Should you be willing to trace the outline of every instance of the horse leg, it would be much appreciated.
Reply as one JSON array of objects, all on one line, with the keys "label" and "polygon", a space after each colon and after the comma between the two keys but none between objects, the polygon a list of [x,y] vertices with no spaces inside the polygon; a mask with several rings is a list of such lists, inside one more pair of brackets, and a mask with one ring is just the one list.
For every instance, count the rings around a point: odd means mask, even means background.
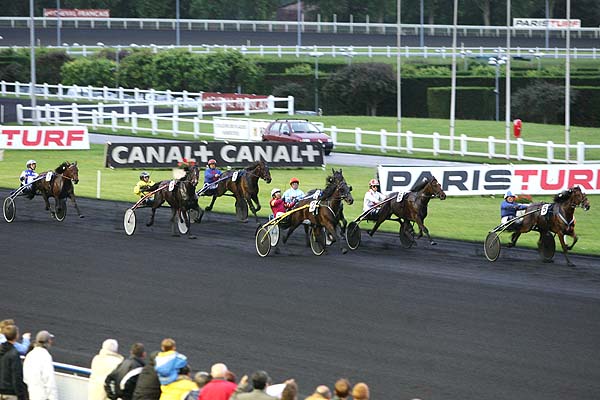
[{"label": "horse leg", "polygon": [[[576,235],[574,231],[573,230],[573,234],[568,236],[572,236],[573,238],[573,243],[567,248],[569,251],[573,249],[578,240],[578,236]],[[565,244],[566,242],[566,236],[565,238]]]},{"label": "horse leg", "polygon": [[564,236],[559,234],[560,235],[558,235],[562,250],[565,258],[569,267],[573,267],[576,265],[575,264],[571,262],[568,256],[568,247],[565,241]]},{"label": "horse leg", "polygon": [[[327,221],[324,225],[328,233],[331,237],[332,244],[337,241],[338,241],[339,237],[337,233],[337,229],[338,225],[335,221]],[[340,245],[340,249],[342,253],[342,254],[346,254],[348,251],[344,240],[339,240]]]},{"label": "horse leg", "polygon": [[237,198],[236,196],[235,208],[236,206],[236,215],[241,222],[245,223],[249,222],[247,221],[248,215],[248,205],[245,199],[243,198]]},{"label": "horse leg", "polygon": [[246,202],[248,206],[253,214],[256,220],[256,222],[260,222],[259,221],[257,214],[257,211],[261,208],[256,208],[253,203],[252,198],[248,199],[246,199]]},{"label": "horse leg", "polygon": [[299,224],[295,225],[290,225],[290,226],[287,231],[284,237],[283,238],[283,243],[285,244],[290,236],[293,232],[299,225]]},{"label": "horse leg", "polygon": [[69,195],[69,197],[73,203],[80,218],[84,218],[84,214],[83,216],[79,208],[75,198],[74,192],[70,192]]},{"label": "horse leg", "polygon": [[45,193],[47,192],[42,192],[42,194],[45,204],[45,210],[48,211],[50,210],[49,196]]},{"label": "horse leg", "polygon": [[386,220],[387,216],[385,216],[380,212],[378,215],[377,221],[376,222],[374,226],[368,232],[369,236],[373,236],[373,235],[377,230],[382,223]]},{"label": "horse leg", "polygon": [[154,222],[156,209],[159,206],[155,205],[158,203],[156,202],[152,205],[151,212],[151,216],[150,220],[145,224],[149,227],[152,226]]},{"label": "horse leg", "polygon": [[253,194],[251,197],[251,198],[254,203],[254,208],[256,212],[254,212],[255,216],[257,211],[260,211],[261,207],[260,201],[258,197],[258,194]]},{"label": "horse leg", "polygon": [[172,236],[175,237],[179,237],[180,235],[178,231],[177,224],[177,218],[181,218],[180,215],[181,211],[180,210],[173,207],[171,208],[172,212],[172,215],[170,220],[171,222],[171,226]]},{"label": "horse leg", "polygon": [[512,247],[516,246],[516,243],[521,234],[522,233],[518,230],[514,232],[513,233],[511,237],[511,242],[506,246],[508,247]]},{"label": "horse leg", "polygon": [[427,227],[425,226],[423,221],[419,218],[418,218],[416,222],[419,228],[419,235],[416,237],[418,238],[422,237],[424,232],[431,245],[437,245],[437,242],[433,241],[430,235]]},{"label": "horse leg", "polygon": [[205,211],[211,211],[213,207],[217,197],[216,195],[213,195],[210,203],[209,206],[205,207]]}]

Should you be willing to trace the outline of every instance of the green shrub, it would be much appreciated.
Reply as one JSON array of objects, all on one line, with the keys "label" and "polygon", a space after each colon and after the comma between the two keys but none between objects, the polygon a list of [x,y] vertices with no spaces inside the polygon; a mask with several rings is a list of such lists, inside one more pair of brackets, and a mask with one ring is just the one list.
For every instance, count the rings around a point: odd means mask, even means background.
[{"label": "green shrub", "polygon": [[[461,119],[495,119],[495,98],[492,87],[456,87],[456,118]],[[429,88],[427,92],[427,101],[430,118],[440,118],[445,119],[449,118],[450,110],[451,87],[438,87],[434,88]]]},{"label": "green shrub", "polygon": [[285,69],[285,74],[298,75],[309,75],[313,73],[313,70],[310,64],[306,64],[304,63],[302,64],[297,64],[291,67]]},{"label": "green shrub", "polygon": [[67,62],[61,67],[62,83],[68,85],[90,86],[100,87],[104,86],[113,87],[116,85],[115,75],[116,63],[105,59],[80,58],[73,61]]}]

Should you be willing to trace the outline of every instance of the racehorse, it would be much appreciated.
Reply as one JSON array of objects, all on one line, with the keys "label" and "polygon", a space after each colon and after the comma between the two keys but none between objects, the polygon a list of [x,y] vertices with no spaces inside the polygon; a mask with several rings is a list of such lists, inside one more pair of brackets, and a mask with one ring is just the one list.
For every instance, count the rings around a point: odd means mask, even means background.
[{"label": "racehorse", "polygon": [[231,171],[227,171],[219,180],[217,186],[212,193],[212,199],[210,205],[204,209],[208,211],[211,210],[217,197],[224,195],[227,191],[231,192],[235,200],[236,214],[241,221],[247,222],[248,214],[248,206],[258,222],[257,212],[262,208],[258,196],[259,190],[258,179],[263,179],[266,183],[270,183],[272,179],[268,165],[262,160],[251,164],[243,170]]},{"label": "racehorse", "polygon": [[[575,186],[554,196],[553,203],[535,203],[528,205],[521,223],[517,225],[511,239],[510,246],[514,246],[521,234],[532,230],[536,230],[540,232],[540,237],[538,245],[540,245],[543,235],[549,232],[554,233],[558,236],[566,261],[569,266],[575,266],[568,258],[568,251],[572,249],[578,240],[577,236],[574,229],[575,223],[574,213],[576,207],[581,206],[586,212],[591,207],[586,195],[582,191],[580,187]],[[573,242],[569,247],[565,240],[565,236],[569,236],[573,237]]]},{"label": "racehorse", "polygon": [[159,189],[154,195],[154,200],[152,204],[152,211],[151,218],[146,225],[149,226],[153,225],[155,216],[156,209],[162,205],[165,201],[170,205],[172,213],[171,220],[173,236],[179,236],[176,230],[176,217],[187,225],[189,238],[193,239],[196,237],[190,234],[190,223],[188,210],[196,210],[199,214],[198,221],[202,218],[203,212],[198,205],[198,199],[195,191],[199,178],[199,170],[197,165],[191,163],[183,167],[185,174],[182,178],[172,181],[169,180],[161,181],[148,188],[147,191],[153,191]]},{"label": "racehorse", "polygon": [[51,179],[39,179],[33,185],[32,191],[39,190],[44,199],[46,210],[50,210],[49,198],[54,198],[55,206],[55,210],[51,212],[52,216],[59,214],[63,214],[63,208],[66,207],[66,197],[70,198],[75,206],[77,213],[80,218],[84,217],[81,213],[76,201],[73,184],[79,183],[77,162],[72,163],[65,161],[58,166],[54,171],[45,171],[39,175],[46,175],[51,174]]},{"label": "racehorse", "polygon": [[[334,205],[330,204],[337,200],[338,204],[337,207],[341,208],[341,200],[344,200],[347,204],[352,204],[354,200],[351,194],[351,188],[347,184],[341,170],[337,171],[334,170],[332,175],[328,176],[326,180],[327,184],[324,190],[315,199],[314,195],[316,191],[311,191],[313,196],[307,195],[293,207],[299,210],[290,214],[286,223],[289,226],[287,232],[283,239],[285,244],[293,231],[305,221],[308,220],[311,226],[319,231],[324,227],[332,243],[336,241],[339,237],[337,230],[339,223],[339,216],[334,209]],[[348,251],[343,241],[340,241],[342,253],[344,254]],[[303,207],[314,201],[315,203],[314,211],[309,207]],[[324,243],[326,238],[320,238]]]},{"label": "racehorse", "polygon": [[[405,194],[400,201],[392,200],[386,201],[382,206],[378,214],[376,223],[368,233],[372,236],[381,224],[393,214],[398,217],[397,221],[403,225],[412,222],[418,223],[419,231],[417,238],[421,238],[424,232],[432,246],[437,243],[431,239],[428,228],[424,225],[424,221],[427,216],[428,210],[428,204],[431,199],[437,197],[441,200],[446,200],[446,195],[441,186],[435,177],[426,177],[414,185],[410,192]],[[398,197],[398,192],[392,192],[387,198]]]},{"label": "racehorse", "polygon": [[[328,185],[330,182],[330,178],[337,183],[344,182],[348,188],[348,193],[344,197],[337,195],[327,195],[327,187],[322,193],[321,200],[325,200],[334,213],[337,224],[340,228],[342,237],[346,230],[347,222],[343,213],[343,202],[346,201],[349,205],[353,204],[354,200],[351,194],[352,186],[347,185],[343,176],[342,169],[336,170],[332,169],[332,176],[326,180]],[[309,197],[317,190],[312,190],[307,192],[306,196]]]}]

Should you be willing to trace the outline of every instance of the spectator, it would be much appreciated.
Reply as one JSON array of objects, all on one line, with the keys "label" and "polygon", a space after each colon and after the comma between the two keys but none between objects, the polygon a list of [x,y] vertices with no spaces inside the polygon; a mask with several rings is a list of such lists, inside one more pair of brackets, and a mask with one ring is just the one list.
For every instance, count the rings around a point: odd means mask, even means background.
[{"label": "spectator", "polygon": [[108,375],[123,361],[124,357],[118,354],[118,342],[114,339],[108,339],[103,342],[102,347],[98,354],[93,359],[91,365],[91,373],[88,385],[88,400],[107,400],[108,398],[107,394],[104,388],[105,381]]},{"label": "spectator", "polygon": [[293,379],[290,379],[286,384],[286,385],[283,390],[281,396],[281,400],[297,400],[298,392],[298,387],[296,383]]},{"label": "spectator", "polygon": [[211,379],[210,374],[204,371],[201,371],[196,373],[193,379],[197,386],[197,388],[193,390],[186,396],[185,400],[198,400],[199,395],[203,388]]},{"label": "spectator", "polygon": [[306,398],[306,400],[316,400],[331,399],[331,392],[329,388],[325,385],[318,385],[313,394]]},{"label": "spectator", "polygon": [[228,370],[225,374],[225,380],[229,381],[230,382],[236,383],[237,382],[237,378],[235,374],[232,371]]},{"label": "spectator", "polygon": [[184,355],[176,352],[176,341],[170,338],[165,338],[161,343],[161,352],[156,357],[156,363],[155,367],[161,386],[167,385],[173,382],[177,379],[180,369],[187,365],[187,357]]},{"label": "spectator", "polygon": [[353,387],[352,392],[352,396],[354,400],[369,400],[369,388],[366,383],[358,383]]},{"label": "spectator", "polygon": [[55,377],[52,357],[49,350],[53,343],[54,336],[44,329],[37,333],[34,348],[26,355],[23,367],[23,375],[24,381],[28,388],[29,400],[58,400],[58,392]]},{"label": "spectator", "polygon": [[14,345],[18,338],[19,333],[17,327],[14,325],[5,325],[2,329],[5,336],[5,340],[0,346],[0,399],[13,400],[23,400],[27,399],[26,387],[23,378],[23,368],[20,356],[18,351]]},{"label": "spectator", "polygon": [[123,400],[132,400],[133,394],[138,378],[145,364],[146,352],[142,343],[136,343],[131,346],[129,357],[118,365],[107,377],[105,381],[105,391],[110,399],[115,399],[119,398]]},{"label": "spectator", "polygon": [[264,371],[255,371],[250,378],[252,385],[252,391],[247,392],[248,382],[248,378],[246,375],[241,379],[240,383],[230,400],[274,400],[278,398],[267,394],[266,389],[270,382],[269,375]]},{"label": "spectator", "polygon": [[227,381],[225,378],[228,370],[226,365],[222,363],[216,363],[211,368],[211,381],[206,384],[200,393],[198,400],[228,400],[238,386],[235,383]]},{"label": "spectator", "polygon": [[334,386],[334,393],[333,400],[345,400],[349,398],[351,390],[351,385],[350,383],[347,379],[343,378],[338,380],[337,380]]},{"label": "spectator", "polygon": [[197,384],[190,378],[190,367],[187,365],[179,369],[178,374],[176,380],[166,385],[161,386],[161,393],[160,400],[180,400],[186,398],[189,393],[194,390],[197,390],[198,388]]},{"label": "spectator", "polygon": [[[21,355],[25,355],[29,349],[30,343],[31,333],[27,332],[21,335],[22,339],[23,340],[19,343],[17,340],[13,345]],[[15,325],[15,321],[12,319],[7,319],[0,321],[0,344],[1,344],[7,341],[3,333],[4,326]]]},{"label": "spectator", "polygon": [[155,351],[150,354],[147,364],[143,367],[137,381],[133,395],[133,400],[159,400],[161,393],[160,383],[155,369],[155,361],[156,357],[159,352]]}]

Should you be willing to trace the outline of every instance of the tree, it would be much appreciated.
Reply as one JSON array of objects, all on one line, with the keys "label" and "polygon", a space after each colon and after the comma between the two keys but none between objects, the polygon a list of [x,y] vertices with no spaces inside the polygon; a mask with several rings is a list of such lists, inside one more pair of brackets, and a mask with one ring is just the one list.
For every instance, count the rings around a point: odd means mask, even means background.
[{"label": "tree", "polygon": [[116,64],[112,61],[105,59],[80,58],[73,61],[65,63],[61,69],[62,83],[66,85],[80,85],[84,86],[89,85],[97,87],[107,86],[114,87],[116,83],[115,74]]},{"label": "tree", "polygon": [[361,109],[363,113],[372,116],[376,116],[378,108],[383,102],[391,98],[396,92],[396,80],[393,68],[389,64],[375,63],[360,63],[351,65],[332,75],[325,85],[323,91],[328,100],[340,108],[342,108],[335,111],[346,111],[355,112]]},{"label": "tree", "polygon": [[[515,116],[527,121],[540,122],[545,124],[550,123],[557,123],[564,120],[565,87],[542,81],[538,81],[513,93],[511,99],[513,112],[518,109],[519,115]],[[574,90],[571,94],[571,104],[576,100],[577,93]]]},{"label": "tree", "polygon": [[255,63],[252,59],[243,55],[238,51],[219,51],[206,55],[205,67],[203,79],[206,88],[204,90],[215,90],[227,92],[236,92],[242,88],[246,93],[250,93],[255,90],[257,82],[262,75],[262,71]]},{"label": "tree", "polygon": [[198,91],[205,90],[204,87],[203,77],[205,76],[207,67],[206,58],[197,54],[191,53],[186,50],[180,49],[175,49],[157,53],[154,55],[153,60],[154,74],[152,82],[152,87],[159,90],[167,90],[167,89],[179,91],[185,90],[190,91]]},{"label": "tree", "polygon": [[118,67],[119,81],[120,85],[130,88],[148,89],[152,88],[153,82],[153,78],[155,74],[155,67],[153,61],[154,55],[150,49],[143,49],[139,50],[136,50],[122,59]]}]

